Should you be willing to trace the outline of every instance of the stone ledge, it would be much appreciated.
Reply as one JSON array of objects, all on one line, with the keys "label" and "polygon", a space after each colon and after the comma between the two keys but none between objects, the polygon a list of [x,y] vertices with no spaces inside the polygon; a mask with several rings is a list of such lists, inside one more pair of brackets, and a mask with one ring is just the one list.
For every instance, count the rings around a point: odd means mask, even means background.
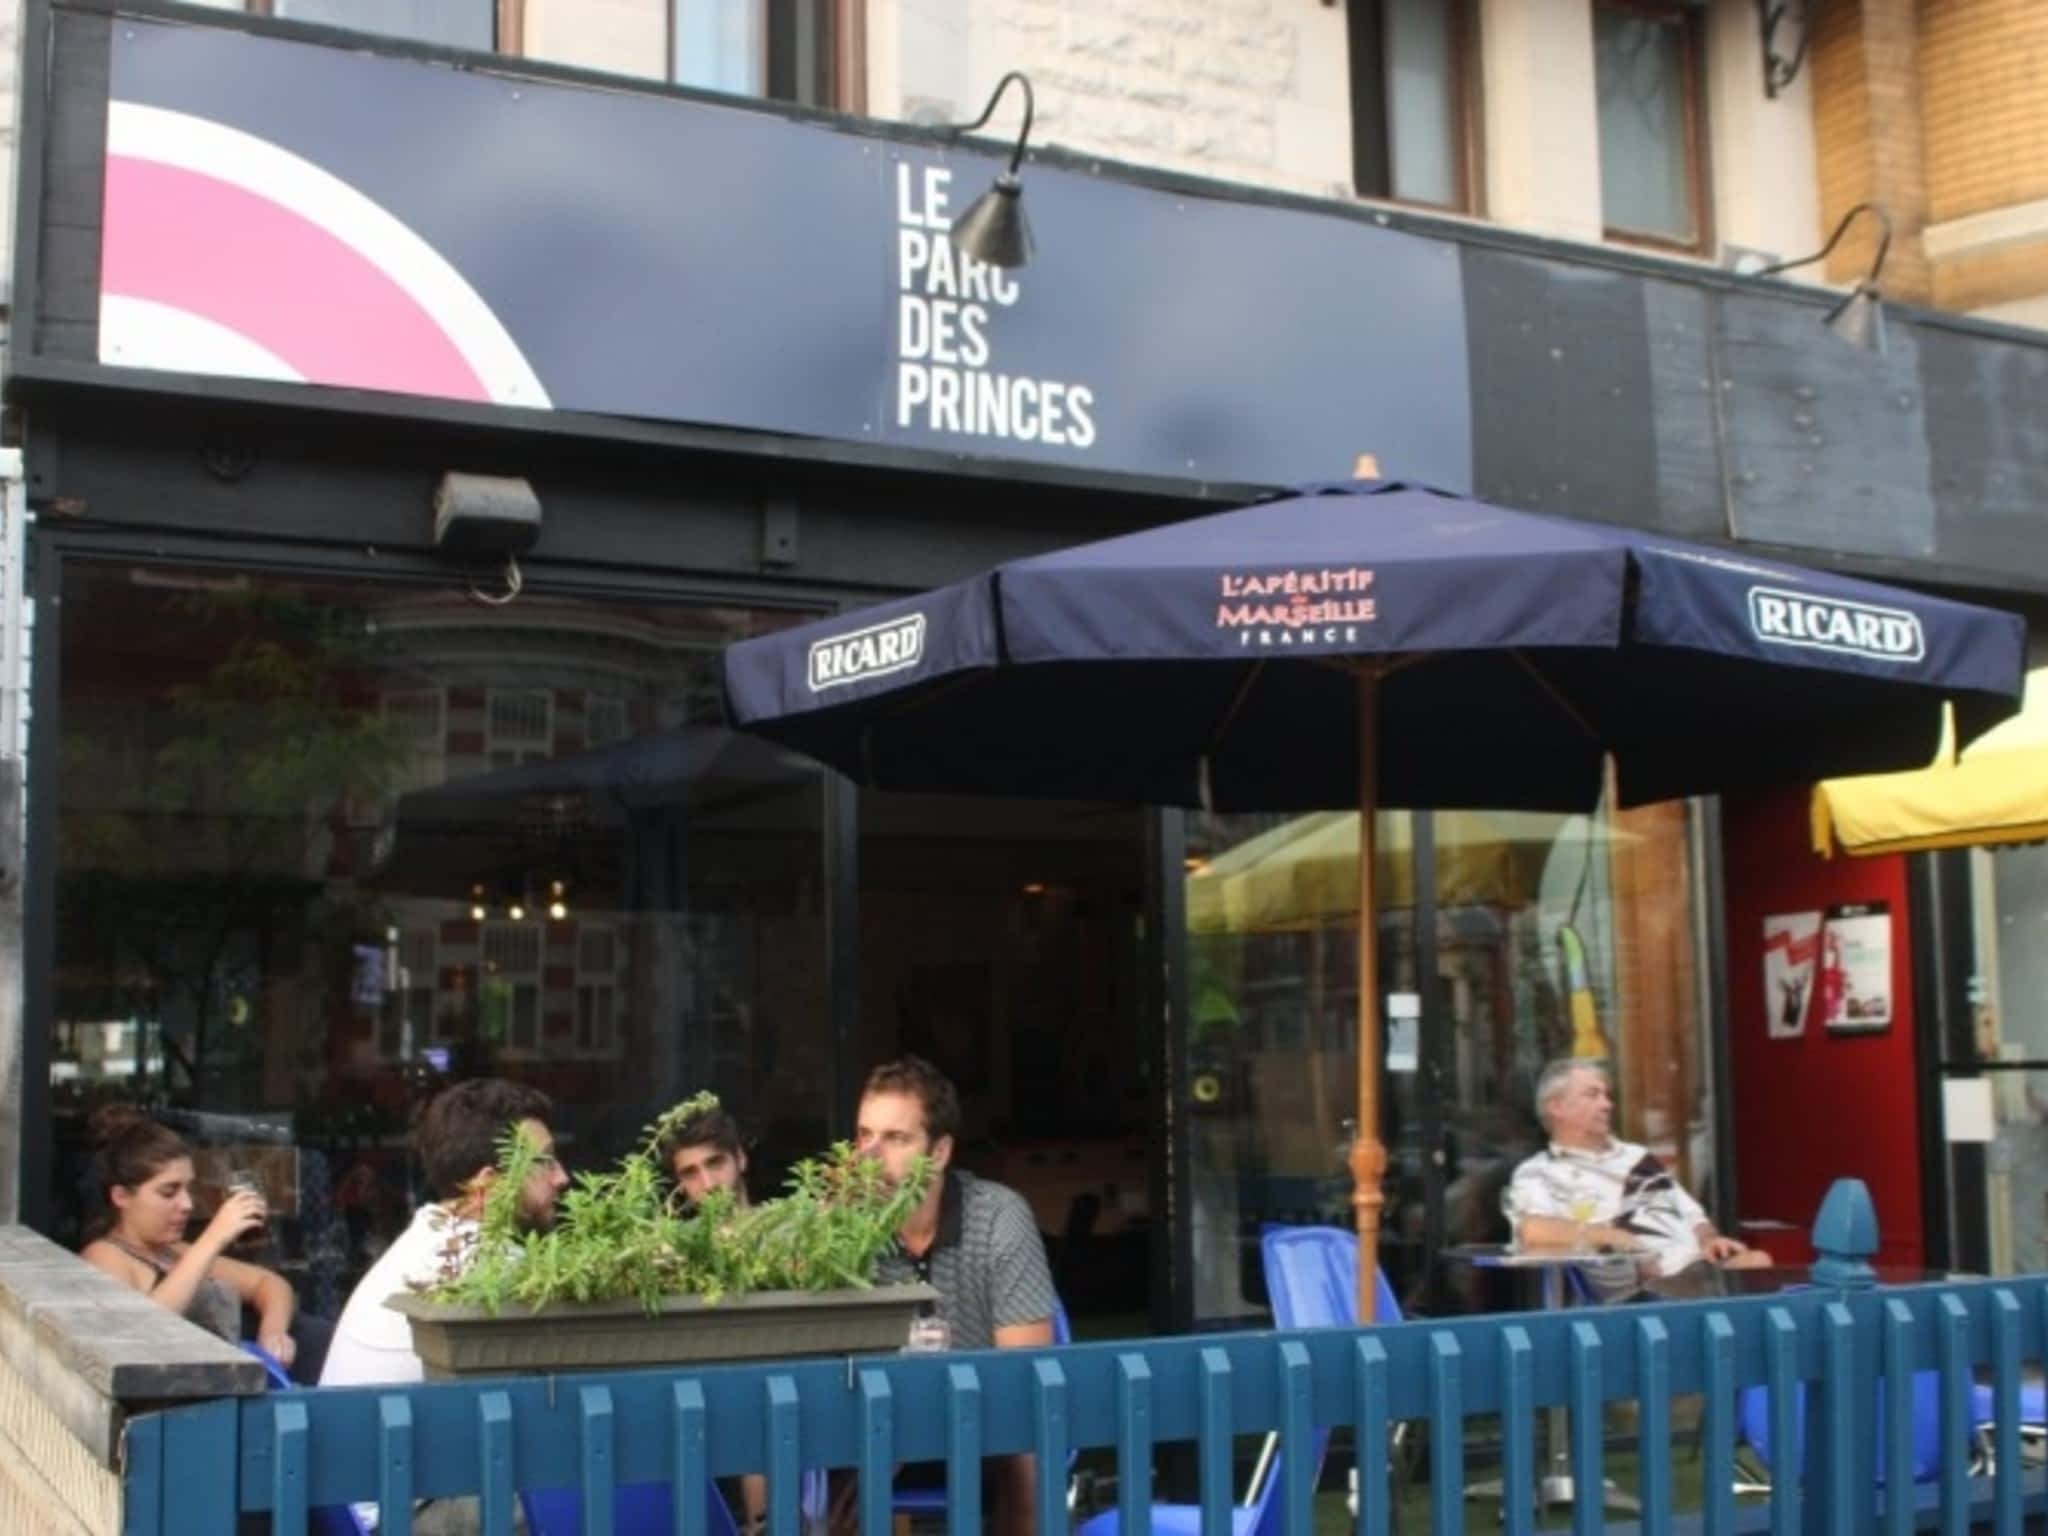
[{"label": "stone ledge", "polygon": [[90,1393],[117,1403],[167,1403],[212,1397],[250,1397],[265,1390],[261,1365],[238,1349],[161,1307],[27,1227],[0,1227],[0,1356],[39,1387],[62,1374]]}]

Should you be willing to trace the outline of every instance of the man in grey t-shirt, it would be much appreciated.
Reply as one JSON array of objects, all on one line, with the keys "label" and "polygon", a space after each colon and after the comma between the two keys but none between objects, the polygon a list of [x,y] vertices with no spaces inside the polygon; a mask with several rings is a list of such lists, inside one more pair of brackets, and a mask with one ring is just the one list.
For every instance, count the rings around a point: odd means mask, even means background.
[{"label": "man in grey t-shirt", "polygon": [[[902,1180],[917,1157],[929,1158],[936,1175],[924,1198],[899,1230],[898,1249],[877,1267],[882,1280],[926,1279],[938,1292],[937,1316],[946,1324],[950,1349],[1019,1348],[1052,1344],[1055,1295],[1043,1243],[1027,1202],[1015,1191],[950,1167],[960,1123],[959,1099],[953,1085],[936,1067],[916,1056],[906,1056],[869,1073],[857,1114],[856,1143],[862,1152],[880,1162],[890,1180]],[[1027,1532],[1033,1528],[1034,1459],[1028,1455],[996,1458],[987,1482],[992,1499],[987,1530]]]}]

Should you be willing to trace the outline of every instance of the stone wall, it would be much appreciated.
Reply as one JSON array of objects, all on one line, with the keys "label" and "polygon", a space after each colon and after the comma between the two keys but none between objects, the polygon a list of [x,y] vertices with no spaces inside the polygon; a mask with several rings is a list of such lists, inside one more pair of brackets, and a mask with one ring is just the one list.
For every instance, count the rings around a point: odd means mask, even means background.
[{"label": "stone wall", "polygon": [[0,1226],[0,1530],[11,1536],[118,1536],[123,1527],[123,1430],[131,1414],[191,1401],[261,1393],[263,1370],[253,1358],[207,1334],[30,1230]]}]

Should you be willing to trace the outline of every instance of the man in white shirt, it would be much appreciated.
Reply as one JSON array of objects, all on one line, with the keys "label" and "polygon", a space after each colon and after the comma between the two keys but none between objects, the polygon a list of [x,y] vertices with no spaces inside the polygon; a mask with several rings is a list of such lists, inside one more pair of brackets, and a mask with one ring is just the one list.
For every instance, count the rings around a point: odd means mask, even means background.
[{"label": "man in white shirt", "polygon": [[1548,1148],[1518,1165],[1510,1186],[1516,1243],[1533,1248],[1584,1249],[1642,1255],[1637,1265],[1603,1264],[1584,1266],[1584,1278],[1600,1301],[1620,1300],[1644,1288],[1665,1289],[1698,1264],[1734,1269],[1767,1266],[1771,1256],[1718,1232],[1704,1210],[1647,1148],[1611,1136],[1613,1102],[1604,1065],[1594,1061],[1562,1060],[1545,1067],[1537,1082],[1536,1108],[1551,1141]]},{"label": "man in white shirt", "polygon": [[320,1378],[322,1386],[421,1382],[423,1366],[413,1348],[409,1320],[385,1305],[390,1296],[460,1274],[474,1258],[483,1203],[495,1175],[498,1143],[508,1129],[520,1126],[539,1149],[539,1160],[522,1193],[521,1214],[526,1225],[538,1229],[552,1225],[556,1200],[569,1181],[554,1153],[550,1100],[537,1089],[497,1078],[467,1080],[447,1088],[426,1107],[413,1136],[431,1197],[354,1288],[337,1324]]}]

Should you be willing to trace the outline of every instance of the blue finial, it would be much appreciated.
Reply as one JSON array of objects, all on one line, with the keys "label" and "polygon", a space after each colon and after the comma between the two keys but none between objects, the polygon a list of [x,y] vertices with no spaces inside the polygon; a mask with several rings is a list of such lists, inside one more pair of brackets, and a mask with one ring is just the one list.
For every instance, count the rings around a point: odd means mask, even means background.
[{"label": "blue finial", "polygon": [[1818,1256],[1812,1267],[1813,1282],[1822,1287],[1861,1289],[1875,1285],[1876,1275],[1868,1260],[1878,1251],[1878,1230],[1875,1209],[1866,1185],[1859,1179],[1846,1178],[1835,1181],[1824,1200],[1812,1228],[1812,1244]]}]

